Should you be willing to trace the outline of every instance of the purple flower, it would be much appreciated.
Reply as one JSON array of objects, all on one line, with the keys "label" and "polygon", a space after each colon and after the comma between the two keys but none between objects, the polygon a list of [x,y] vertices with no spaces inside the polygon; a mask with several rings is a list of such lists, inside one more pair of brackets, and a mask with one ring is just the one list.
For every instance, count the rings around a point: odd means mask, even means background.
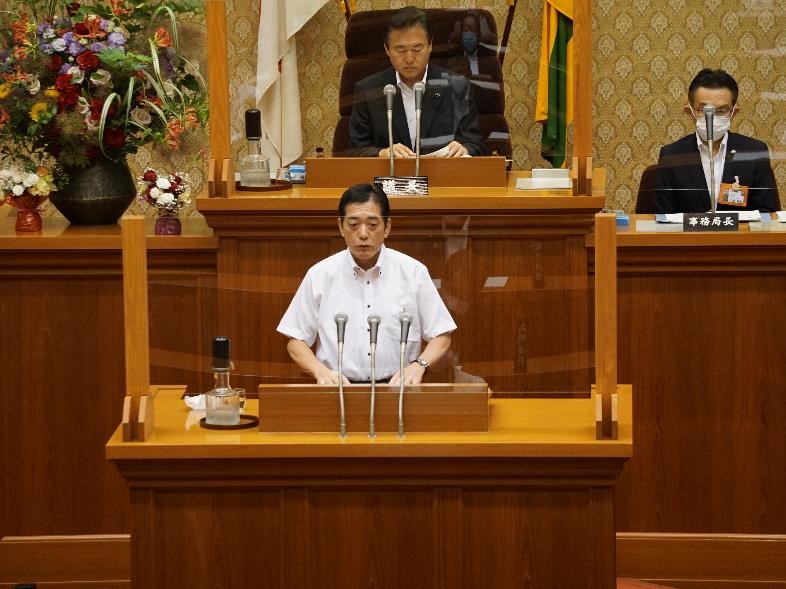
[{"label": "purple flower", "polygon": [[117,31],[113,31],[107,38],[108,46],[112,48],[116,48],[125,45],[126,41],[125,37],[122,32]]},{"label": "purple flower", "polygon": [[64,63],[60,68],[58,73],[61,74],[67,74],[72,66],[72,64],[68,63]]},{"label": "purple flower", "polygon": [[48,43],[42,43],[40,46],[40,50],[45,54],[49,55],[53,53],[54,51],[52,45]]},{"label": "purple flower", "polygon": [[67,44],[72,42],[74,40],[73,33],[72,31],[66,31],[62,36],[62,38]]},{"label": "purple flower", "polygon": [[73,56],[77,56],[82,53],[86,49],[77,41],[72,41],[68,46],[68,53]]},{"label": "purple flower", "polygon": [[175,76],[176,60],[178,59],[175,49],[170,47],[159,52],[159,61],[161,73],[164,79],[172,80]]},{"label": "purple flower", "polygon": [[98,42],[95,42],[90,45],[90,50],[94,53],[98,53],[106,48],[106,44]]},{"label": "purple flower", "polygon": [[103,31],[107,31],[108,30],[111,23],[110,21],[105,19],[101,19],[100,25],[100,29]]}]

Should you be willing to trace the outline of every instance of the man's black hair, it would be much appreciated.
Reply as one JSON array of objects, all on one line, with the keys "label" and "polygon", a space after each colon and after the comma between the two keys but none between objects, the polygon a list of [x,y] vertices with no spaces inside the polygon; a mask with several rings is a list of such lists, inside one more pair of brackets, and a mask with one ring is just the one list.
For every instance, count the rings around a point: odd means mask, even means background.
[{"label": "man's black hair", "polygon": [[388,198],[382,189],[378,186],[366,183],[362,183],[351,186],[343,193],[338,206],[339,217],[343,220],[346,214],[346,207],[352,204],[363,204],[370,201],[374,201],[379,207],[383,219],[386,223],[390,216],[390,206]]},{"label": "man's black hair", "polygon": [[734,78],[723,69],[716,69],[704,68],[694,78],[689,86],[688,95],[689,101],[692,105],[697,88],[718,89],[725,88],[730,90],[732,94],[732,105],[736,104],[739,90],[738,85]]},{"label": "man's black hair", "polygon": [[428,40],[431,41],[432,35],[426,14],[424,11],[414,6],[406,6],[393,13],[388,22],[386,32],[385,45],[388,46],[390,33],[395,30],[402,30],[410,28],[414,26],[420,26],[425,30]]}]

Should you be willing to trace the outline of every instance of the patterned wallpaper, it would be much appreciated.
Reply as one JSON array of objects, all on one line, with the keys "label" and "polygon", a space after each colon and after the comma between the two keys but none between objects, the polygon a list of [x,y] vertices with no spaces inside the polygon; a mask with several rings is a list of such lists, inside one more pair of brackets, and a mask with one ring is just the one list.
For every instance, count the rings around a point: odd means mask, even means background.
[{"label": "patterned wallpaper", "polygon": [[[786,188],[786,0],[593,0],[593,98],[594,161],[607,169],[607,206],[633,211],[641,170],[656,160],[660,146],[692,131],[692,122],[681,112],[690,80],[701,67],[723,67],[736,77],[740,85],[739,114],[732,123],[732,130],[760,138],[770,145],[776,175],[782,194]],[[323,145],[329,153],[338,113],[338,93],[341,67],[345,58],[343,40],[345,21],[336,1],[330,0],[297,35],[297,41],[304,150]],[[540,127],[533,122],[543,0],[519,0],[504,66],[507,118],[512,128],[515,170],[546,166],[539,154]],[[242,112],[253,105],[259,0],[227,0],[231,86],[230,90],[233,150],[236,155],[242,151]],[[494,14],[501,35],[508,9],[504,1],[410,0],[422,8],[455,7],[486,7]],[[357,11],[405,6],[405,1],[357,0]],[[156,157],[143,150],[132,163],[137,172]],[[177,161],[201,184],[203,173],[199,166]]]}]

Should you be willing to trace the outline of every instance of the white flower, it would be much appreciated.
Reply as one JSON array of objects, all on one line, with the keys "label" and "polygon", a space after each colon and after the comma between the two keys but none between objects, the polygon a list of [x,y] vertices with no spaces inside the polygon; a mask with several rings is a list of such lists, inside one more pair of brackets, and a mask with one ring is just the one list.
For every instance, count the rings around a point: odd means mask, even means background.
[{"label": "white flower", "polygon": [[67,73],[71,75],[71,84],[81,84],[84,79],[84,73],[78,66],[73,66],[69,68]]},{"label": "white flower", "polygon": [[99,126],[97,121],[93,121],[91,114],[88,109],[88,111],[84,118],[85,125],[88,131],[95,132],[98,130]]},{"label": "white flower", "polygon": [[161,189],[165,190],[170,188],[172,186],[171,185],[170,181],[166,178],[159,178],[156,182],[156,186]]},{"label": "white flower", "polygon": [[175,202],[175,198],[173,194],[169,192],[162,192],[156,200],[159,205],[165,205],[170,204]]},{"label": "white flower", "polygon": [[143,126],[147,126],[152,122],[152,118],[148,110],[143,108],[137,107],[132,110],[130,114],[133,121]]},{"label": "white flower", "polygon": [[35,95],[39,92],[41,87],[40,81],[37,77],[34,81],[28,84],[28,91],[30,95]]},{"label": "white flower", "polygon": [[23,184],[26,189],[36,184],[39,180],[39,176],[34,173],[28,173],[23,180]]},{"label": "white flower", "polygon": [[62,52],[65,51],[66,47],[66,42],[61,38],[59,38],[54,40],[51,45],[53,49],[58,52]]},{"label": "white flower", "polygon": [[78,97],[78,113],[85,115],[90,112],[90,104],[87,99],[82,96]]},{"label": "white flower", "polygon": [[15,184],[12,189],[12,193],[16,196],[20,196],[24,193],[25,189],[24,186],[23,186],[19,184]]},{"label": "white flower", "polygon": [[150,191],[150,196],[155,199],[157,199],[162,193],[162,191],[155,187],[153,187]]},{"label": "white flower", "polygon": [[109,84],[112,78],[111,73],[103,69],[99,69],[90,75],[90,80],[94,85],[99,86],[105,86]]}]

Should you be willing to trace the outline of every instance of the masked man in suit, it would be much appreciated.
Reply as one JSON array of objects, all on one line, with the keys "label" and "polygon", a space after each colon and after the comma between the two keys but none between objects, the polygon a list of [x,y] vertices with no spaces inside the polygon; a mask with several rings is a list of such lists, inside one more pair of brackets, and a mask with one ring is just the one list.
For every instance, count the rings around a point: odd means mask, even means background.
[{"label": "masked man in suit", "polygon": [[385,45],[385,50],[392,64],[391,68],[363,79],[356,86],[349,128],[350,138],[350,154],[358,156],[370,156],[389,157],[389,145],[386,104],[383,89],[388,83],[397,87],[393,110],[393,151],[395,157],[415,157],[415,101],[414,84],[423,81],[426,87],[422,102],[421,125],[421,153],[426,154],[447,146],[447,156],[484,155],[486,151],[478,125],[478,113],[470,85],[465,77],[429,63],[432,45],[432,38],[425,13],[416,7],[406,7],[394,13],[388,24]]},{"label": "masked man in suit", "polygon": [[[714,185],[712,193],[717,205],[716,210],[757,210],[769,212],[780,209],[779,197],[767,145],[761,141],[729,131],[730,124],[737,113],[738,86],[733,77],[723,70],[702,69],[690,84],[685,111],[696,123],[696,132],[662,148],[659,156],[655,193],[656,213],[705,212],[712,208],[709,186],[710,180],[710,156],[714,159]],[[714,105],[715,111],[711,152],[708,144],[707,125],[703,111],[705,105]]]}]

